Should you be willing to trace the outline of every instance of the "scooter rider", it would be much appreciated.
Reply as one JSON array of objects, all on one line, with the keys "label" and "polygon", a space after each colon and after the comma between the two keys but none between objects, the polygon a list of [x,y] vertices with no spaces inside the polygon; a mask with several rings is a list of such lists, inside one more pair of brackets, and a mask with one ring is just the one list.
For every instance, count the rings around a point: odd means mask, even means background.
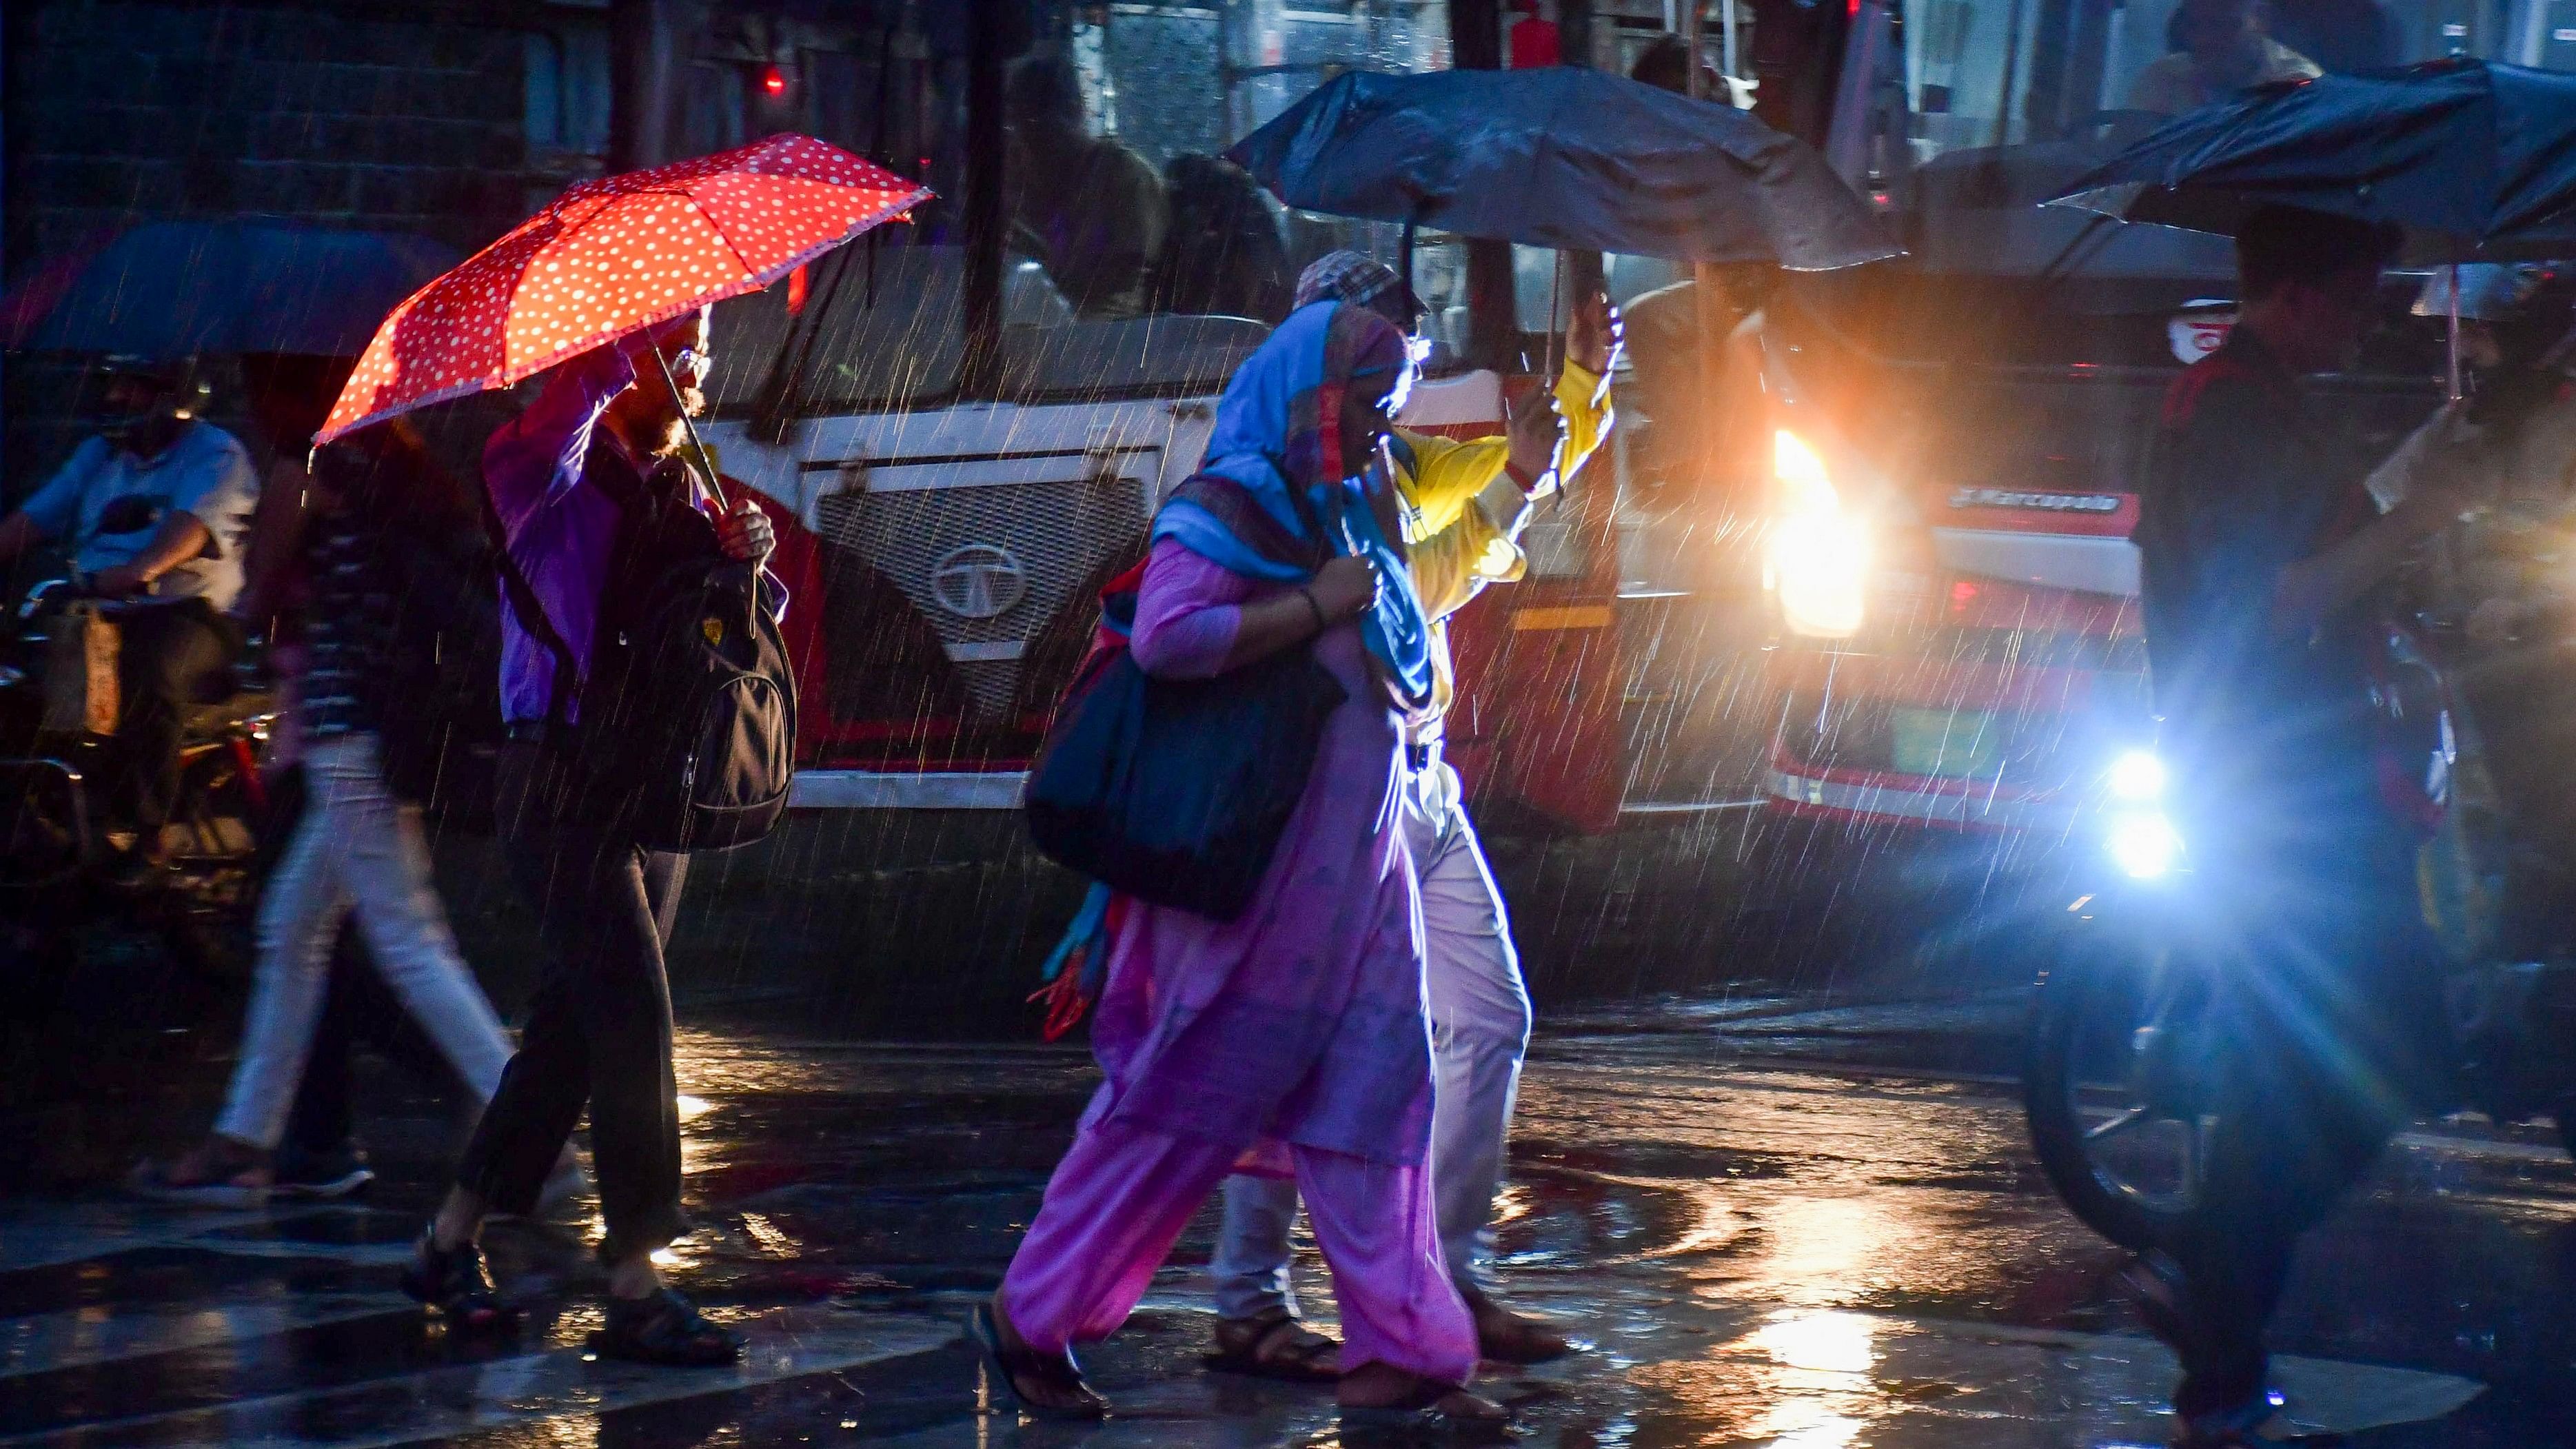
[{"label": "scooter rider", "polygon": [[[119,812],[137,833],[133,863],[147,867],[160,859],[159,836],[178,792],[181,728],[186,708],[226,671],[240,646],[239,632],[223,616],[243,587],[243,543],[260,488],[251,460],[238,439],[196,416],[207,394],[191,362],[112,357],[105,364],[110,425],[80,445],[54,476],[0,523],[0,567],[44,542],[75,540],[72,561],[95,596],[149,602],[124,614],[120,623]],[[158,511],[157,525],[120,534],[98,527],[110,505],[139,497],[150,499]]]},{"label": "scooter rider", "polygon": [[2287,208],[2264,208],[2240,230],[2241,318],[2227,344],[2179,377],[2168,395],[2141,488],[2142,596],[2156,697],[2193,872],[2194,947],[2210,953],[2212,1060],[2224,1064],[2197,1209],[2162,1250],[2132,1265],[2127,1283],[2150,1327],[2174,1346],[2182,1363],[2175,1444],[2201,1449],[2268,1442],[2265,1327],[2281,1293],[2297,1235],[2322,1218],[2426,1098],[2443,1058],[2437,951],[2417,908],[2414,835],[2380,795],[2370,718],[2364,600],[2411,552],[2484,496],[2472,471],[2429,462],[2406,498],[2383,515],[2372,505],[2352,437],[2334,414],[2310,406],[2300,378],[2352,364],[2394,238],[2364,223]]}]

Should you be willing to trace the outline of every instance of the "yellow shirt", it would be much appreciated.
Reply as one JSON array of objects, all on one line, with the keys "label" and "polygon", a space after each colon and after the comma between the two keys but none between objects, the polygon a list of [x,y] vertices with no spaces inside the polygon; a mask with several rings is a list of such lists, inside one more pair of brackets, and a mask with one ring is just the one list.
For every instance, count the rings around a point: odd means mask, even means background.
[{"label": "yellow shirt", "polygon": [[[1414,456],[1411,470],[1398,465],[1396,482],[1404,503],[1409,569],[1431,627],[1432,699],[1414,721],[1417,739],[1428,734],[1454,701],[1454,676],[1445,636],[1445,619],[1474,598],[1485,584],[1521,579],[1527,563],[1517,543],[1518,508],[1499,521],[1479,498],[1504,475],[1510,444],[1505,434],[1464,440],[1398,430]],[[1563,367],[1554,390],[1554,404],[1564,424],[1552,468],[1560,480],[1579,470],[1614,423],[1606,379],[1570,362]]]}]

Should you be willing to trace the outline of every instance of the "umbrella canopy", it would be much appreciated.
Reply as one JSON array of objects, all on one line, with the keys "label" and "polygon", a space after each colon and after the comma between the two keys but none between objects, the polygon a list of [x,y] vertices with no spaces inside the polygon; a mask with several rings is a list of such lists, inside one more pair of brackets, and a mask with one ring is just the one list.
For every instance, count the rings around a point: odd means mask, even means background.
[{"label": "umbrella canopy", "polygon": [[163,359],[202,353],[277,353],[348,357],[359,353],[386,310],[458,260],[459,252],[425,237],[272,223],[232,221],[156,223],[126,231],[88,253],[44,268],[0,308],[0,344],[19,349],[131,354]]},{"label": "umbrella canopy", "polygon": [[2201,231],[2232,233],[2251,211],[2265,205],[2290,205],[2404,228],[2409,259],[2420,261],[2535,259],[2576,255],[2576,75],[2464,59],[2265,86],[2179,117],[2089,173],[2050,203]]},{"label": "umbrella canopy", "polygon": [[317,447],[355,428],[434,402],[517,382],[571,356],[726,298],[760,289],[822,252],[902,213],[930,195],[929,190],[812,138],[784,134],[729,152],[574,185],[552,205],[402,302],[382,322],[316,440]]},{"label": "umbrella canopy", "polygon": [[1603,72],[1567,66],[1509,71],[1455,70],[1411,75],[1353,72],[1335,78],[1226,152],[1291,206],[1341,215],[1432,226],[1465,235],[1557,248],[1607,251],[1706,262],[1771,262],[1792,270],[1830,270],[1901,255],[1870,210],[1811,148],[1730,106],[1686,97]]}]

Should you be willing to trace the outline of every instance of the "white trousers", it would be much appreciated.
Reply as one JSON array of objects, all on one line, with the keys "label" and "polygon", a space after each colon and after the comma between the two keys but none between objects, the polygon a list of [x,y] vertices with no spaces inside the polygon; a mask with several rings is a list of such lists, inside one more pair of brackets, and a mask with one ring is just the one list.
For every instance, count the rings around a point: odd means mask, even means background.
[{"label": "white trousers", "polygon": [[239,1142],[271,1150],[281,1141],[322,1010],[333,948],[342,923],[353,911],[379,973],[463,1079],[485,1101],[495,1091],[512,1049],[493,1010],[463,962],[444,919],[417,810],[401,802],[386,785],[375,735],[353,734],[313,742],[302,754],[308,801],[290,842],[263,891],[258,920],[259,960],[237,1065],[216,1131]]},{"label": "white trousers", "polygon": [[[1420,883],[1436,1091],[1431,1158],[1432,1187],[1441,1248],[1451,1274],[1462,1286],[1481,1286],[1491,1258],[1493,1202],[1504,1168],[1507,1133],[1533,1017],[1502,901],[1463,805],[1455,771],[1437,762],[1407,784],[1404,824],[1407,846]],[[1296,1310],[1290,1279],[1291,1229],[1300,1204],[1293,1181],[1236,1174],[1223,1184],[1224,1224],[1211,1268],[1217,1280],[1217,1308],[1227,1318],[1247,1318],[1279,1306]]]}]

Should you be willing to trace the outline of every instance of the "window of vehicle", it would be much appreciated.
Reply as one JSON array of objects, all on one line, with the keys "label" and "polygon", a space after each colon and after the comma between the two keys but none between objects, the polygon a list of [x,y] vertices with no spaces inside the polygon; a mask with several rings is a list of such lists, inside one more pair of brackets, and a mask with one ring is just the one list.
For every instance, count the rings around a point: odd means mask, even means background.
[{"label": "window of vehicle", "polygon": [[2086,170],[2175,115],[2259,81],[2462,55],[2547,64],[2560,48],[2576,59],[2576,32],[2561,46],[2544,23],[2546,0],[2125,0],[1856,0],[1854,34],[1827,154],[1854,184],[1900,214],[1919,265],[1932,270],[2028,276],[2051,268],[2097,279],[2227,279],[2232,266],[2223,240],[2155,228],[2106,228],[2078,213],[2035,206]]}]

